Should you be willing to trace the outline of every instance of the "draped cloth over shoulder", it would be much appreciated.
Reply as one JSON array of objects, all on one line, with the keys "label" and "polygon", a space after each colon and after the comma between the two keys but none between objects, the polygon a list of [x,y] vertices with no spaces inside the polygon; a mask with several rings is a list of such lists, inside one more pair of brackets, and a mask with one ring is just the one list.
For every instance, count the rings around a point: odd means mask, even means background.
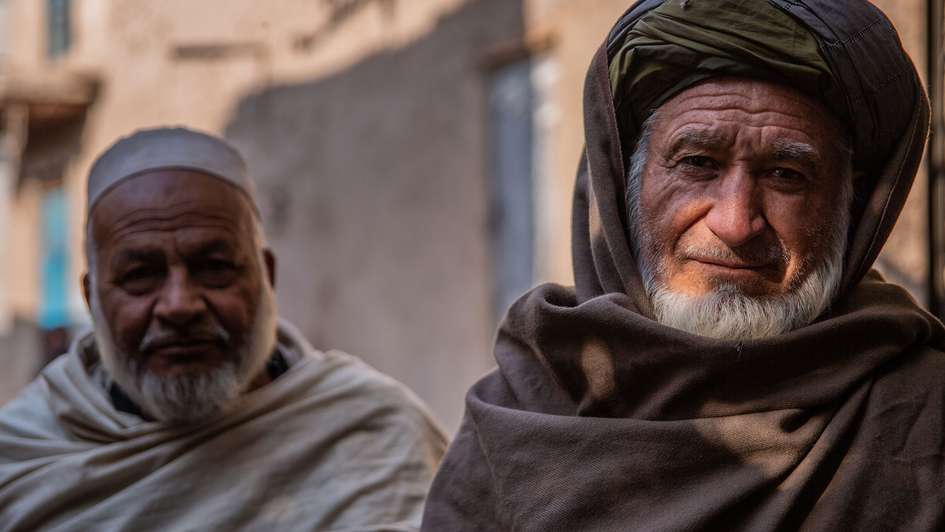
[{"label": "draped cloth over shoulder", "polygon": [[[434,482],[424,514],[423,530],[945,530],[945,366],[943,326],[900,289],[869,270],[902,209],[921,159],[929,121],[927,98],[889,20],[873,6],[860,0],[644,0],[622,16],[591,62],[585,85],[585,149],[574,193],[572,248],[575,288],[543,284],[516,301],[500,327],[494,352],[499,367],[468,391],[465,420]],[[625,201],[625,157],[647,112],[679,91],[715,75],[756,77],[780,82],[817,97],[851,129],[859,178],[841,292],[830,311],[808,326],[774,338],[736,343],[694,336],[654,322],[631,251]]]},{"label": "draped cloth over shoulder", "polygon": [[279,328],[279,350],[294,362],[288,370],[271,383],[241,397],[232,412],[207,423],[188,427],[151,422],[115,409],[101,385],[92,378],[98,359],[91,334],[79,339],[68,353],[50,364],[25,392],[0,409],[0,531],[149,530],[318,530],[371,531],[415,530],[430,480],[445,447],[445,440],[418,400],[403,387],[345,353],[315,351],[295,329],[283,322]]}]

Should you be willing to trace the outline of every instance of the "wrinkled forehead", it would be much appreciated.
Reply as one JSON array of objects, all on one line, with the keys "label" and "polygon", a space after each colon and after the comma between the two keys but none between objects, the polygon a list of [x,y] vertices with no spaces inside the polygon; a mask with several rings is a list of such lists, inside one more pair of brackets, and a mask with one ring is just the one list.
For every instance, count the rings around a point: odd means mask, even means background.
[{"label": "wrinkled forehead", "polygon": [[843,124],[820,102],[791,87],[767,81],[745,78],[722,77],[707,80],[679,93],[657,108],[652,120],[660,124],[659,128],[669,134],[702,132],[724,136],[742,128],[757,128],[771,134],[759,138],[781,137],[809,143],[819,147],[833,147],[841,150],[835,154],[842,157],[849,148],[847,137]]},{"label": "wrinkled forehead", "polygon": [[245,195],[234,186],[216,177],[189,170],[161,170],[139,174],[123,181],[101,197],[90,214],[90,229],[97,245],[102,246],[119,239],[155,232],[172,232],[190,229],[219,232],[240,239],[253,239],[254,211]]}]

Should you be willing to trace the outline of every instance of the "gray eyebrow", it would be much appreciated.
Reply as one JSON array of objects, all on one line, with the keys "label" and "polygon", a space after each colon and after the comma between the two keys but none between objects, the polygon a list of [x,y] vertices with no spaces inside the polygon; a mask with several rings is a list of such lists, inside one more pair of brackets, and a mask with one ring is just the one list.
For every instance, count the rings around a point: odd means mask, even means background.
[{"label": "gray eyebrow", "polygon": [[[783,139],[778,139],[771,143],[768,156],[771,160],[793,162],[802,166],[809,172],[816,173],[821,160],[821,155],[819,150],[811,144],[803,142]],[[675,134],[670,147],[669,154],[674,154],[685,147],[696,147],[709,150],[720,149],[727,144],[726,138],[715,131],[698,128],[687,128]]]},{"label": "gray eyebrow", "polygon": [[164,260],[164,255],[159,249],[149,249],[120,249],[109,261],[114,267],[120,264],[124,264],[136,262],[156,262]]},{"label": "gray eyebrow", "polygon": [[688,128],[677,133],[671,144],[669,153],[675,153],[685,146],[693,146],[708,149],[716,149],[720,148],[726,144],[725,139],[715,132],[702,129]]},{"label": "gray eyebrow", "polygon": [[773,142],[771,156],[774,160],[781,161],[790,161],[804,166],[808,171],[815,172],[821,159],[820,153],[815,147],[810,144],[795,141],[780,140]]}]

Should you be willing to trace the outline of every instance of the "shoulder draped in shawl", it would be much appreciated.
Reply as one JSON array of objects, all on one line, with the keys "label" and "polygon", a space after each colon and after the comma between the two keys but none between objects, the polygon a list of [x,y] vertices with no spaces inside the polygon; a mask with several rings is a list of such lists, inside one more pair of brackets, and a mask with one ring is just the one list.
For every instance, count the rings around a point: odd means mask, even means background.
[{"label": "shoulder draped in shawl", "polygon": [[405,388],[343,352],[316,352],[294,328],[283,322],[279,328],[279,346],[297,361],[275,381],[244,396],[230,413],[194,428],[171,427],[114,410],[102,385],[91,380],[87,366],[95,357],[91,334],[77,341],[68,353],[50,364],[26,390],[0,410],[0,528],[3,532],[42,530],[256,530],[268,532],[286,530],[406,530],[417,525],[425,494],[447,442],[417,399]]}]

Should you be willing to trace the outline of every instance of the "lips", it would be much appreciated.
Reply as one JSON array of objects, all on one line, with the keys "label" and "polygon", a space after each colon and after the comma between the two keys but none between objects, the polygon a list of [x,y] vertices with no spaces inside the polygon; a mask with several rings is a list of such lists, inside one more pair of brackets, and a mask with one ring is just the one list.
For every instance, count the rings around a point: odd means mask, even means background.
[{"label": "lips", "polygon": [[142,351],[149,354],[156,355],[166,358],[192,358],[199,357],[219,348],[222,344],[218,339],[205,337],[185,338],[176,337],[159,339],[151,342],[142,349]]},{"label": "lips", "polygon": [[772,266],[768,263],[755,263],[735,261],[713,258],[689,257],[689,260],[693,260],[697,262],[711,266],[737,270],[756,270]]},{"label": "lips", "polygon": [[198,342],[172,343],[154,346],[150,351],[164,355],[178,355],[185,356],[203,353],[217,347],[216,342],[203,341]]}]

